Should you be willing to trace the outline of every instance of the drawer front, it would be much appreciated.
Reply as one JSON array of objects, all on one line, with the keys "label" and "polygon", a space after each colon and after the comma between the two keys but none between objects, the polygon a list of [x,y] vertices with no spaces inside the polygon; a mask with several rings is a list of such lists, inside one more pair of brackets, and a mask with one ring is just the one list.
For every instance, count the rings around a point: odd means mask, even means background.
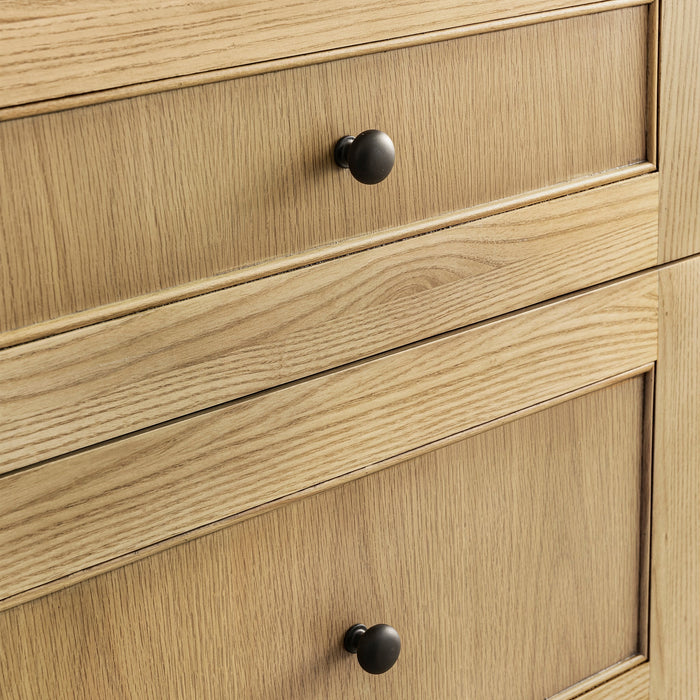
[{"label": "drawer front", "polygon": [[[455,39],[0,123],[0,332],[295,254],[353,240],[360,246],[371,246],[375,234],[396,238],[468,218],[471,207],[646,161],[647,4]],[[372,187],[361,185],[332,162],[333,143],[345,134],[356,134],[371,127],[389,132],[397,147],[396,166],[386,181]]]},{"label": "drawer front", "polygon": [[[12,698],[134,697],[345,698],[472,698],[540,700],[630,657],[644,654],[646,579],[647,466],[643,453],[645,417],[645,379],[641,374],[441,447],[427,449],[395,466],[301,500],[0,614],[0,688],[13,688]],[[383,676],[370,677],[341,646],[345,630],[357,623],[391,623],[401,635],[402,649],[397,664]]]}]

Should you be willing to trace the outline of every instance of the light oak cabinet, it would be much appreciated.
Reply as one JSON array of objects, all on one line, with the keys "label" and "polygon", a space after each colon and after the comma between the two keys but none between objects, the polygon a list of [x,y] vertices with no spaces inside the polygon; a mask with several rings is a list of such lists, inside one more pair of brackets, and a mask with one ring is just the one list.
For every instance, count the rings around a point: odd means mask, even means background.
[{"label": "light oak cabinet", "polygon": [[[700,38],[700,14],[690,2],[434,2],[395,1],[382,8],[332,1],[284,6],[231,2],[217,9],[171,0],[151,9],[138,0],[122,9],[84,0],[70,8],[19,3],[0,11],[0,65],[9,77],[0,89],[0,698],[282,697],[617,698],[692,699],[700,696],[700,443],[700,234],[693,214],[697,199],[698,73],[687,65]],[[387,181],[366,188],[332,162],[335,140],[376,126],[396,141],[397,162]],[[341,643],[353,623],[394,625],[403,640],[398,663],[384,675],[367,675]],[[89,63],[76,44],[93,47]]]}]

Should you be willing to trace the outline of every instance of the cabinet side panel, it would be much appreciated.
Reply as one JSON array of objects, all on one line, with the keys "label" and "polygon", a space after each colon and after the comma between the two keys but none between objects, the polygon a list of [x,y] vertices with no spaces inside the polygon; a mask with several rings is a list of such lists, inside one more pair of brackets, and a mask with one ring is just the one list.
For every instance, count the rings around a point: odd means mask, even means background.
[{"label": "cabinet side panel", "polygon": [[650,642],[652,697],[656,700],[700,697],[700,387],[700,257],[660,270],[659,347],[656,394],[656,425],[652,530],[652,568]]},{"label": "cabinet side panel", "polygon": [[700,252],[700,70],[700,4],[695,0],[673,0],[662,3],[660,56],[660,80],[659,149],[661,182],[660,231],[659,259],[663,263]]},{"label": "cabinet side panel", "polygon": [[578,700],[649,700],[649,664],[646,663],[627,672],[621,676],[578,697]]}]

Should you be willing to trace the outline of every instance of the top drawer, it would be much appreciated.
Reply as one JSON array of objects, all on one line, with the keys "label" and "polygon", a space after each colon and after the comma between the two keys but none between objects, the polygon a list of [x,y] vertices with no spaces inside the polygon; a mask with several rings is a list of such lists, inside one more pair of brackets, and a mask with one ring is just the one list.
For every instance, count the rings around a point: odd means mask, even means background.
[{"label": "top drawer", "polygon": [[[468,218],[467,208],[646,160],[647,5],[624,9],[557,20],[434,43],[5,122],[0,125],[0,327],[4,331],[353,238],[371,244],[367,236],[381,232],[395,238]],[[390,133],[397,147],[397,163],[388,180],[375,187],[362,186],[334,165],[330,154],[337,138],[375,127]]]},{"label": "top drawer", "polygon": [[219,0],[215,2],[183,0],[131,0],[119,4],[108,0],[72,0],[68,2],[36,2],[32,0],[14,0],[0,4],[0,107],[182,75],[356,45],[479,22],[585,4],[591,0],[430,0],[393,0],[384,4],[371,0],[298,0],[284,4],[274,0]]}]

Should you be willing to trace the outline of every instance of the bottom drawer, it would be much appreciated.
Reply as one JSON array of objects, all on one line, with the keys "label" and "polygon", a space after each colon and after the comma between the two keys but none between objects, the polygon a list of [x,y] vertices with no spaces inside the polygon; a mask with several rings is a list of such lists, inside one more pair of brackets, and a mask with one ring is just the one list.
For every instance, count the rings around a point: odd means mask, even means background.
[{"label": "bottom drawer", "polygon": [[[417,698],[542,699],[634,655],[645,654],[647,469],[644,453],[645,375],[638,375],[416,452],[376,472],[307,497],[4,612],[0,616],[0,692],[12,697],[167,698]],[[367,674],[341,645],[346,629],[355,623],[390,623],[401,634],[402,650],[396,665],[380,677]]]}]

